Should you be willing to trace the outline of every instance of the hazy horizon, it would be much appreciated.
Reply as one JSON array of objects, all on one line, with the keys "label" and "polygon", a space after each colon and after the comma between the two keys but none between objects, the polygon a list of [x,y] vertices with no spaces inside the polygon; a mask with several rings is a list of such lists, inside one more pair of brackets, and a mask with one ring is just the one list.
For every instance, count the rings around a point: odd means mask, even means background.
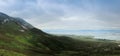
[{"label": "hazy horizon", "polygon": [[116,40],[120,40],[120,30],[62,30],[64,29],[60,30],[61,29],[57,30],[43,30],[43,31],[48,33],[51,34],[64,35],[72,35],[76,36],[74,35],[79,36],[90,36],[94,38],[103,39]]}]

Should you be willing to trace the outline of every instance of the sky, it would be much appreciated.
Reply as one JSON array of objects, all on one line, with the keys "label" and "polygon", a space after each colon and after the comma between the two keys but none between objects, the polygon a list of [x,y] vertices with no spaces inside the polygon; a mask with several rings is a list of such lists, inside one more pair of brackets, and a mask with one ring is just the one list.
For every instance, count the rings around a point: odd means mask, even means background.
[{"label": "sky", "polygon": [[47,30],[56,30],[60,29],[67,30],[87,30],[104,29],[102,30],[111,29],[120,29],[120,0],[0,0],[0,12],[2,12],[14,17],[18,17],[22,18],[34,26],[40,29]]}]

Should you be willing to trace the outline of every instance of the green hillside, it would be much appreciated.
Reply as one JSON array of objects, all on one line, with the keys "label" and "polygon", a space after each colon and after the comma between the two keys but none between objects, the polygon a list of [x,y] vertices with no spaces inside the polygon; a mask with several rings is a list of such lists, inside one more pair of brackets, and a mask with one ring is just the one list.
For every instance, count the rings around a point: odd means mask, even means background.
[{"label": "green hillside", "polygon": [[[27,29],[21,26],[18,22],[13,21],[9,21],[3,24],[0,24],[0,56],[120,56],[120,49],[119,45],[120,43],[116,43],[116,41],[111,41],[99,39],[95,39],[91,38],[91,36],[86,37],[84,36],[77,36],[77,39],[76,36],[60,36],[49,34],[44,32],[39,29],[32,27],[34,28],[27,28]],[[3,17],[0,17],[0,19],[3,19]]]}]

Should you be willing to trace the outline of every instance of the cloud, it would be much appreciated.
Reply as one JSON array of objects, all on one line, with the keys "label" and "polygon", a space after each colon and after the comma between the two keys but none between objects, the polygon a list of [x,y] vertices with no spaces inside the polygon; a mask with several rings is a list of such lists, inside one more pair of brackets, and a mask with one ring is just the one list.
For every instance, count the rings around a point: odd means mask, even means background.
[{"label": "cloud", "polygon": [[120,28],[119,23],[120,19],[118,18],[120,18],[119,14],[120,16],[119,8],[120,10],[119,4],[120,6],[119,0],[109,0],[111,1],[105,0],[73,0],[75,1],[71,0],[0,0],[0,11],[5,13],[14,17],[20,17],[24,19],[30,23],[38,28],[43,29],[118,29]]}]

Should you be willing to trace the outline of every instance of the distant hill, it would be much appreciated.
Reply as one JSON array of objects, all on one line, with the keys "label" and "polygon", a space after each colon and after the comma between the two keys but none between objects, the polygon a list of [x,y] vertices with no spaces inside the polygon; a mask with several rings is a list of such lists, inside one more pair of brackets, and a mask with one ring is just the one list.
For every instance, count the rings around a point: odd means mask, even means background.
[{"label": "distant hill", "polygon": [[[111,56],[116,55],[120,56],[118,55],[120,55],[120,50],[119,43],[104,40],[100,41],[85,41],[79,40],[82,38],[78,39],[75,39],[69,36],[60,36],[49,34],[45,32],[44,32],[41,30],[36,28],[22,19],[20,18],[18,18],[12,17],[0,12],[0,56],[100,56],[107,55],[105,56],[109,55],[107,56],[113,55]],[[82,37],[84,37],[83,35]]]}]

